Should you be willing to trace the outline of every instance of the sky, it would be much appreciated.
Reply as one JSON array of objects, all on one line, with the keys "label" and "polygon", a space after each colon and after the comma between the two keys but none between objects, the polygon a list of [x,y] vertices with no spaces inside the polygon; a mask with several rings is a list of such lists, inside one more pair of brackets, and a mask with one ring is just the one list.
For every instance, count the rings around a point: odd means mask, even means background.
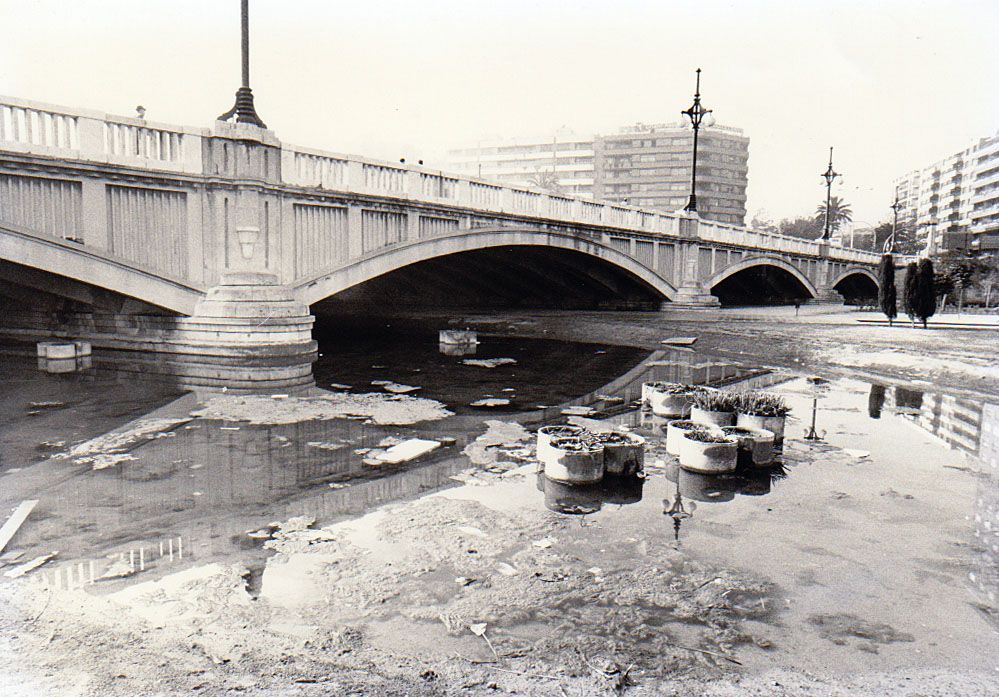
[{"label": "sky", "polygon": [[[825,196],[823,179],[830,145],[835,146],[835,169],[844,175],[833,191],[852,205],[856,223],[876,223],[889,217],[893,180],[909,170],[929,165],[999,130],[999,1],[777,1],[501,0],[251,0],[251,81],[259,114],[282,141],[327,150],[446,167],[446,150],[493,136],[538,136],[566,126],[579,134],[610,133],[627,124],[675,121],[692,100],[694,69],[702,68],[702,98],[721,124],[743,128],[750,139],[748,210],[774,219],[811,214]],[[231,106],[239,78],[239,0],[0,0],[0,94],[129,116],[142,103],[150,120],[205,127]]]}]

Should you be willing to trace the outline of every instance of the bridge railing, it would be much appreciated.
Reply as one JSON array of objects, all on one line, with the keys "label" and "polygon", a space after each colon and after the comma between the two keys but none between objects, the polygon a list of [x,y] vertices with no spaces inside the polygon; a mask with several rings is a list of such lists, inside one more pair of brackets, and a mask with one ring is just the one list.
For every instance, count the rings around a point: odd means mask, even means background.
[{"label": "bridge railing", "polygon": [[[379,196],[468,209],[485,214],[519,217],[569,225],[590,225],[655,236],[691,236],[709,241],[799,254],[820,255],[819,242],[761,232],[701,219],[695,224],[682,214],[653,211],[617,204],[604,203],[446,173],[426,167],[392,163],[286,145],[282,145],[282,178],[286,184],[335,192]],[[193,129],[79,109],[72,109],[0,96],[0,150],[161,171],[200,174],[204,169],[203,140],[213,134],[210,129]],[[835,247],[831,251],[836,258],[872,263],[877,261],[877,254]]]},{"label": "bridge railing", "polygon": [[88,110],[74,109],[0,96],[0,145],[7,151],[108,164],[116,164],[187,173],[200,173],[202,169],[202,137],[207,131],[151,122],[142,119],[108,115]]}]

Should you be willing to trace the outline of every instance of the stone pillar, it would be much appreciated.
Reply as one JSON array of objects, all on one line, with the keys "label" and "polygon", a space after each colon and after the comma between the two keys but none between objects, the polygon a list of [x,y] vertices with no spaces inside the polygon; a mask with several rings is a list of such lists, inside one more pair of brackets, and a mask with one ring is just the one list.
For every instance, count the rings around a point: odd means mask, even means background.
[{"label": "stone pillar", "polygon": [[661,309],[686,308],[702,308],[717,307],[721,304],[716,296],[711,295],[710,289],[704,288],[700,278],[699,240],[698,227],[699,219],[696,213],[688,213],[680,222],[680,240],[676,246],[674,261],[678,266],[679,273],[675,275],[679,278],[676,296],[672,302],[664,302]]},{"label": "stone pillar", "polygon": [[173,351],[207,355],[271,358],[311,355],[317,348],[310,334],[314,319],[308,307],[298,301],[292,289],[282,284],[272,269],[282,269],[282,260],[269,258],[271,252],[281,253],[287,246],[270,238],[294,232],[271,225],[270,210],[266,221],[262,216],[267,182],[276,174],[268,164],[278,156],[280,144],[272,132],[249,124],[230,124],[218,122],[210,140],[218,142],[205,148],[207,172],[217,172],[229,199],[228,230],[217,243],[225,252],[216,256],[218,267],[218,284],[208,290],[190,318],[179,318],[168,340]]},{"label": "stone pillar", "polygon": [[818,296],[812,301],[818,303],[826,303],[843,304],[844,298],[832,287],[831,283],[834,279],[831,276],[831,270],[832,266],[829,260],[830,254],[830,243],[826,240],[819,241],[819,252],[820,258],[818,278],[815,283]]}]

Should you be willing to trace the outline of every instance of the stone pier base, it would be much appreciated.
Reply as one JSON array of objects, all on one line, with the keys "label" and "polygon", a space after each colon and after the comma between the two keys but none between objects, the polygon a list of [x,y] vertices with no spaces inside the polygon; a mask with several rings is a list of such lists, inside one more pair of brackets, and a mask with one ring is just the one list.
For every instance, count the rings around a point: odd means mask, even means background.
[{"label": "stone pier base", "polygon": [[122,314],[106,312],[54,312],[9,310],[0,321],[0,337],[32,342],[50,338],[84,340],[99,348],[198,356],[262,360],[273,359],[311,359],[318,347],[311,335],[314,318],[307,307],[298,302],[289,288],[279,285],[273,276],[262,274],[229,274],[199,302],[193,316],[137,314]]}]

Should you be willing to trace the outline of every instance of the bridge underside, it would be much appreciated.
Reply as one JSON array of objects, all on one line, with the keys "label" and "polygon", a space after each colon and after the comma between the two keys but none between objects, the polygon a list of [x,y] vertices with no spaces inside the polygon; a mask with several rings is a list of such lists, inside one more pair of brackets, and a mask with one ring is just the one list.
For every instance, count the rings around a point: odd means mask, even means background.
[{"label": "bridge underside", "polygon": [[855,273],[847,276],[832,287],[844,298],[845,303],[851,305],[872,303],[876,301],[878,294],[878,286],[872,278],[862,273]]},{"label": "bridge underside", "polygon": [[591,255],[570,250],[537,246],[506,246],[454,253],[410,264],[349,288],[311,306],[317,316],[367,312],[385,313],[396,310],[437,309],[492,309],[517,308],[595,309],[600,308],[657,309],[666,298],[646,283],[620,267]]},{"label": "bridge underside", "polygon": [[805,302],[813,297],[811,291],[797,278],[785,269],[769,265],[755,265],[737,272],[722,280],[711,288],[711,293],[718,298],[722,306],[767,305],[792,304],[796,302]]}]

